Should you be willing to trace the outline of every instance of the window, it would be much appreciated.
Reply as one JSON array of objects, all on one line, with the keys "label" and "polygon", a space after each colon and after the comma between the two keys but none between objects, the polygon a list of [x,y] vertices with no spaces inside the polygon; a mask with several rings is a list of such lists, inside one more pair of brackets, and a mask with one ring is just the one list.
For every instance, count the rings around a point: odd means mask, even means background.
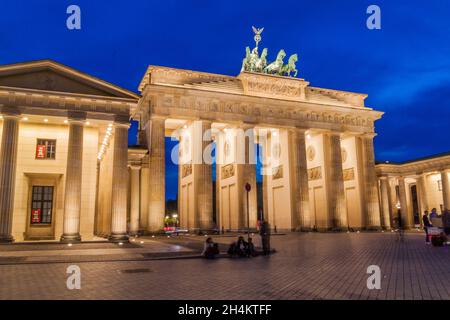
[{"label": "window", "polygon": [[55,159],[56,153],[56,140],[43,139],[39,139],[37,140],[36,153],[36,159]]},{"label": "window", "polygon": [[32,191],[31,221],[31,225],[51,224],[52,220],[53,194],[54,188],[53,186],[33,186]]}]

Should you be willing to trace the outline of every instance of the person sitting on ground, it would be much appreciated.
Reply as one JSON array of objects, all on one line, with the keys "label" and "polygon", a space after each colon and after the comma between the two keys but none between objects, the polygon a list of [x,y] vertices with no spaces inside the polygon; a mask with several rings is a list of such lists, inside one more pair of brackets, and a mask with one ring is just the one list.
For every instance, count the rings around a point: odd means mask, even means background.
[{"label": "person sitting on ground", "polygon": [[219,254],[218,244],[213,242],[212,238],[210,237],[208,237],[205,242],[204,245],[204,249],[202,253],[203,256],[208,259],[214,259],[217,254]]},{"label": "person sitting on ground", "polygon": [[228,253],[231,256],[237,256],[241,257],[246,256],[247,252],[247,243],[242,236],[240,236],[237,241],[232,243],[229,248]]},{"label": "person sitting on ground", "polygon": [[443,214],[442,217],[442,223],[444,228],[444,232],[446,235],[450,235],[450,209],[445,209]]},{"label": "person sitting on ground", "polygon": [[236,251],[235,253],[239,256],[241,257],[246,256],[247,251],[248,243],[245,241],[243,236],[239,236],[238,240],[236,243],[235,249]]},{"label": "person sitting on ground", "polygon": [[253,257],[257,255],[257,253],[255,249],[255,247],[253,243],[252,238],[248,238],[247,247],[247,248],[246,252],[248,257],[253,256]]},{"label": "person sitting on ground", "polygon": [[422,216],[423,222],[424,230],[426,234],[426,244],[430,244],[430,239],[428,235],[428,228],[432,226],[429,219],[428,215],[428,211],[426,210],[424,213],[423,218]]}]

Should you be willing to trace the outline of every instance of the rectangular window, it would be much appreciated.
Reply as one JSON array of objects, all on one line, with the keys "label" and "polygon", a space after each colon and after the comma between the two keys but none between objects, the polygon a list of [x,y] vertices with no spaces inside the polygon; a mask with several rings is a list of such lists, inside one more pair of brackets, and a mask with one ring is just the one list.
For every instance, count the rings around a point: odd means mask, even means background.
[{"label": "rectangular window", "polygon": [[34,225],[47,224],[51,224],[52,222],[53,195],[54,187],[52,186],[32,186],[32,194],[31,217],[31,224]]},{"label": "rectangular window", "polygon": [[50,139],[37,139],[36,152],[36,159],[55,159],[56,155],[56,140]]}]

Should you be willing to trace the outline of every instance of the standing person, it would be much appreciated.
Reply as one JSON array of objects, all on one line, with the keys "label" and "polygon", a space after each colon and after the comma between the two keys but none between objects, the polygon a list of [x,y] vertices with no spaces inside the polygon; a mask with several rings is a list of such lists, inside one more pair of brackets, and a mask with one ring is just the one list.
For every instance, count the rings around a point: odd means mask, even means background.
[{"label": "standing person", "polygon": [[260,230],[260,234],[262,242],[264,256],[270,254],[270,228],[269,223],[265,220],[263,220]]},{"label": "standing person", "polygon": [[426,235],[426,244],[430,244],[430,242],[428,234],[428,228],[432,226],[429,219],[428,215],[428,211],[426,210],[423,215],[422,220],[423,220],[423,224]]},{"label": "standing person", "polygon": [[444,229],[444,233],[447,235],[450,235],[450,209],[445,209],[443,214],[442,216],[442,220]]},{"label": "standing person", "polygon": [[403,227],[403,223],[402,219],[401,212],[402,211],[398,210],[397,222],[398,230],[398,240],[403,241],[403,231],[404,233]]},{"label": "standing person", "polygon": [[437,209],[435,208],[433,208],[429,216],[429,219],[432,224],[432,219],[437,218],[438,218]]}]

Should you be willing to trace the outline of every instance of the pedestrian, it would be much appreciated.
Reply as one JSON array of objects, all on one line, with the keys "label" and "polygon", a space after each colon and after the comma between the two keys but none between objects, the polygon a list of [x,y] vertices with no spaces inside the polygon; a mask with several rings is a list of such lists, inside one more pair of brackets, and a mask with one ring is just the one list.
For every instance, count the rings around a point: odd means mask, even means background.
[{"label": "pedestrian", "polygon": [[261,225],[260,233],[263,249],[263,254],[266,255],[270,254],[270,228],[269,223],[265,220],[264,219]]},{"label": "pedestrian", "polygon": [[430,240],[428,234],[428,228],[432,226],[429,219],[428,215],[428,211],[426,210],[423,215],[422,219],[423,221],[424,230],[426,234],[426,244],[430,244]]},{"label": "pedestrian", "polygon": [[205,258],[210,259],[214,259],[217,254],[219,254],[219,251],[218,244],[213,242],[212,238],[210,237],[208,237],[205,242],[204,244],[204,248],[202,254]]},{"label": "pedestrian", "polygon": [[253,238],[248,238],[247,247],[246,253],[248,257],[253,257],[257,255],[257,253],[254,246],[252,239]]},{"label": "pedestrian", "polygon": [[435,208],[433,208],[429,216],[429,219],[432,224],[432,220],[435,218],[438,218],[437,209]]},{"label": "pedestrian", "polygon": [[445,209],[443,214],[442,217],[442,221],[444,229],[444,233],[447,235],[450,235],[450,209]]},{"label": "pedestrian", "polygon": [[402,211],[398,210],[397,220],[398,236],[398,240],[403,241],[404,231],[403,227],[403,223],[402,219],[401,212]]}]

